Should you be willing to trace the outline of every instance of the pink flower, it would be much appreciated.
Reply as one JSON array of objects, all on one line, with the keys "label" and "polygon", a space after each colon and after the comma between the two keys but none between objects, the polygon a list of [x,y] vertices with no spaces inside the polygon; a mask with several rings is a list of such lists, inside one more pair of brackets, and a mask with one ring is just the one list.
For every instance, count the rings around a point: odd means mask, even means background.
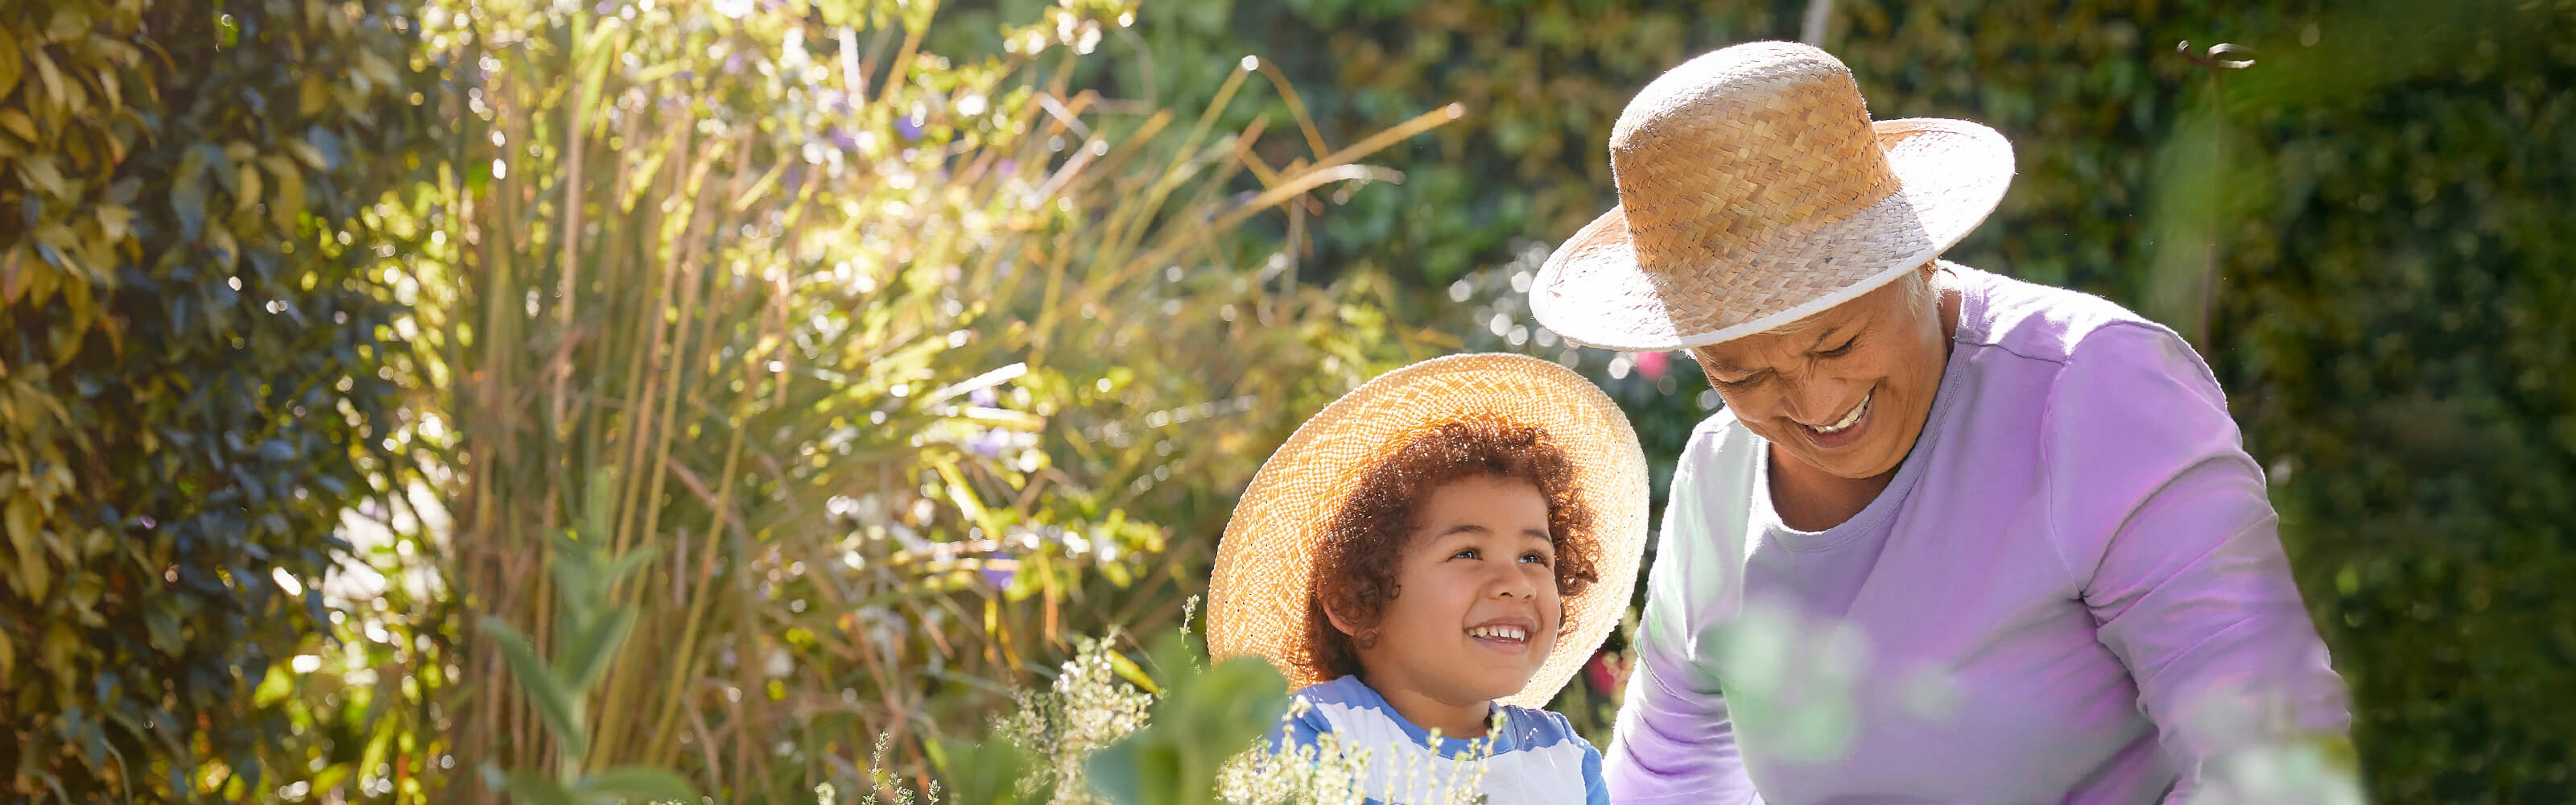
[{"label": "pink flower", "polygon": [[1632,668],[1633,658],[1623,652],[1600,651],[1583,666],[1583,675],[1594,692],[1615,700],[1619,698]]},{"label": "pink flower", "polygon": [[1670,359],[1669,352],[1641,352],[1634,355],[1634,361],[1640,375],[1651,381],[1659,381],[1667,371]]}]

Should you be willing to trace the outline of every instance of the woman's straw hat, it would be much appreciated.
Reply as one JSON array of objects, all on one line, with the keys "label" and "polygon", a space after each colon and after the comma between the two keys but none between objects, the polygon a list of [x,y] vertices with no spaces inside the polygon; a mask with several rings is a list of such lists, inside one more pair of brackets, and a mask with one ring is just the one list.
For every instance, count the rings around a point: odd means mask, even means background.
[{"label": "woman's straw hat", "polygon": [[1582,376],[1544,360],[1511,354],[1469,354],[1432,359],[1386,373],[1353,390],[1306,421],[1264,464],[1249,483],[1224,533],[1212,575],[1205,631],[1212,656],[1260,655],[1282,671],[1294,689],[1328,680],[1308,665],[1306,620],[1316,548],[1330,521],[1369,470],[1414,438],[1463,419],[1540,427],[1575,469],[1574,487],[1590,506],[1598,580],[1564,601],[1568,628],[1525,688],[1502,702],[1540,708],[1571,678],[1620,620],[1630,598],[1646,531],[1647,471],[1639,442],[1627,419],[1609,398]]},{"label": "woman's straw hat", "polygon": [[1609,144],[1620,205],[1582,229],[1552,254],[1530,290],[1532,311],[1542,324],[1578,344],[1640,352],[1687,348],[1764,332],[1850,300],[1920,266],[1960,240],[1995,208],[2015,171],[2010,144],[2000,133],[1973,122],[1931,118],[1871,121],[1850,70],[1825,51],[1797,43],[1757,42],[1729,47],[1694,59],[1651,82],[1622,110]]}]

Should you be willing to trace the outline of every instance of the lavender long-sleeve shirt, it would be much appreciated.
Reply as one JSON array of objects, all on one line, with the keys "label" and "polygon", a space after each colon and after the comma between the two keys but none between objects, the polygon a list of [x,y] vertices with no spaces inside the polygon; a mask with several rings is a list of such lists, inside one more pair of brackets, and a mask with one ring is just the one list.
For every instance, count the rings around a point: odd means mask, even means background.
[{"label": "lavender long-sleeve shirt", "polygon": [[2219,387],[2199,357],[2173,332],[2099,298],[1946,264],[1963,296],[1951,357],[1920,438],[1885,491],[1851,520],[1821,533],[1787,529],[1771,507],[1766,443],[1723,411],[1698,427],[1675,472],[1638,637],[1639,659],[1605,764],[1614,803],[2146,802],[2187,797],[2207,775],[2205,761],[2293,733],[2347,729],[2346,695],[2291,581],[2260,467],[2244,452]]}]

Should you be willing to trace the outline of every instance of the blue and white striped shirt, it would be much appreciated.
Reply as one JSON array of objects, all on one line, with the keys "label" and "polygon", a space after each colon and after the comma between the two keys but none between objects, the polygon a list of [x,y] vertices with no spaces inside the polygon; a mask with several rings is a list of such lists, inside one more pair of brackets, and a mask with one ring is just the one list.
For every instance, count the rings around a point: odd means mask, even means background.
[{"label": "blue and white striped shirt", "polygon": [[[1283,750],[1318,746],[1319,736],[1330,732],[1343,755],[1366,751],[1366,768],[1358,774],[1362,794],[1371,802],[1404,805],[1472,800],[1455,796],[1455,790],[1469,780],[1488,805],[1520,805],[1524,803],[1608,805],[1601,755],[1555,712],[1497,704],[1503,723],[1483,752],[1476,751],[1474,737],[1441,736],[1436,746],[1428,732],[1404,718],[1378,693],[1352,675],[1298,690],[1303,708],[1274,732],[1271,745]],[[1483,763],[1481,779],[1473,774],[1473,765]]]}]

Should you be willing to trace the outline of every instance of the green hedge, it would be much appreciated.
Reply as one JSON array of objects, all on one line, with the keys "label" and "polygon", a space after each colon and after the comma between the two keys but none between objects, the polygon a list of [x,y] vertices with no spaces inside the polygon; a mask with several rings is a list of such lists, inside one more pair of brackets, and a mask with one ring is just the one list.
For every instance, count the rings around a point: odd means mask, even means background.
[{"label": "green hedge", "polygon": [[216,797],[263,799],[261,752],[294,740],[280,714],[252,694],[321,623],[318,591],[342,511],[368,494],[369,436],[390,419],[391,382],[378,375],[398,305],[359,269],[374,243],[365,208],[392,187],[432,131],[412,62],[417,25],[374,3],[0,1],[0,306],[0,557],[0,798],[81,801],[197,801]]},{"label": "green hedge", "polygon": [[[2538,33],[2576,24],[2570,3],[2263,3],[1998,0],[1944,3],[1836,2],[1825,45],[1851,64],[1878,118],[1931,115],[1979,119],[2015,139],[2020,174],[1999,212],[1953,254],[1969,264],[2107,295],[2195,334],[2229,389],[2251,451],[2273,470],[2285,536],[2317,620],[2356,695],[2356,740],[2368,785],[2386,801],[2567,801],[2576,784],[2565,699],[2576,683],[2576,600],[2549,587],[2576,574],[2576,380],[2571,228],[2576,146],[2567,86],[2576,86],[2576,48]],[[1379,267],[1428,290],[1552,243],[1613,202],[1603,143],[1619,109],[1637,88],[1687,57],[1740,40],[1796,37],[1806,1],[1724,4],[1587,0],[1289,0],[1285,2],[1147,3],[1134,30],[1101,46],[1128,55],[1094,78],[1123,96],[1186,104],[1246,53],[1272,58],[1327,141],[1459,101],[1468,117],[1385,159],[1407,183],[1321,208],[1314,264],[1340,270]],[[1609,376],[1595,353],[1585,367],[1626,401],[1652,451],[1697,417],[1695,376],[1682,367],[1679,384]],[[1308,154],[1288,101],[1270,91],[1241,114],[1272,116],[1260,153],[1279,164]],[[2174,52],[2179,41],[2250,45],[2257,65],[2217,77]],[[1512,305],[1432,304],[1422,316],[1453,316],[1471,330]],[[1491,276],[1466,295],[1493,300]]]}]

